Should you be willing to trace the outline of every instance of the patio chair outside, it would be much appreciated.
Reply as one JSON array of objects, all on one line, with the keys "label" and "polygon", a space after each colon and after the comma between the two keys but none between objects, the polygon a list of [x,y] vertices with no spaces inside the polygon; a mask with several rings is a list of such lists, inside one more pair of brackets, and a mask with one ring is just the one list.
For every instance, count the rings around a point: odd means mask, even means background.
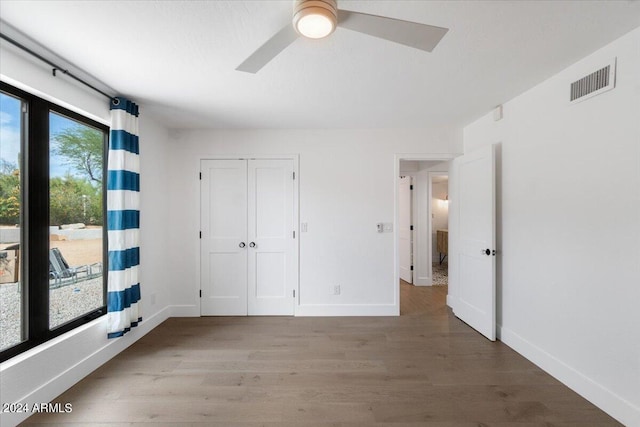
[{"label": "patio chair outside", "polygon": [[83,265],[74,267],[70,267],[68,263],[63,256],[61,252],[58,248],[52,248],[50,251],[50,266],[49,275],[51,280],[50,285],[52,287],[60,287],[67,284],[75,283],[80,279],[89,279],[98,276],[102,274],[102,263],[96,263],[89,265]]}]

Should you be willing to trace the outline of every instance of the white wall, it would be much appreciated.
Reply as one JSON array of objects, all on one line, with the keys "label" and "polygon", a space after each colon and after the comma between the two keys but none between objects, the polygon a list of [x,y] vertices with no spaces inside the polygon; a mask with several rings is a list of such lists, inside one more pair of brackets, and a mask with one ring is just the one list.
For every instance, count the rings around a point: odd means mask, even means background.
[{"label": "white wall", "polygon": [[[172,263],[181,267],[172,272],[174,313],[182,315],[199,315],[199,238],[199,159],[221,155],[299,154],[300,221],[308,223],[308,232],[300,234],[300,304],[297,315],[390,315],[398,313],[397,286],[394,282],[394,233],[376,233],[376,223],[383,222],[393,223],[395,204],[395,153],[453,153],[461,150],[461,133],[445,129],[427,130],[283,130],[185,131],[176,134],[171,153],[171,217]],[[330,286],[341,285],[341,295],[330,295]]]},{"label": "white wall", "polygon": [[[465,153],[486,144],[499,142],[502,147],[498,177],[498,303],[500,339],[539,365],[626,425],[640,426],[640,64],[640,29],[636,29],[504,105],[504,119],[495,123],[490,113],[463,129]],[[568,103],[569,83],[595,70],[612,57],[618,57],[616,89],[574,105]]]},{"label": "white wall", "polygon": [[[106,340],[106,325],[104,316],[0,364],[0,394],[3,402],[37,403],[50,401],[92,371],[141,337],[170,315],[167,269],[171,244],[164,230],[169,223],[166,194],[168,179],[166,171],[169,166],[167,153],[168,133],[163,126],[144,114],[144,105],[142,105],[140,122],[141,180],[141,263],[140,271],[143,322],[124,337],[112,340]],[[108,100],[104,97],[88,91],[62,77],[53,77],[49,68],[30,58],[26,58],[3,46],[0,52],[0,72],[2,80],[107,124],[109,119]],[[26,414],[1,413],[0,422],[1,426],[12,426],[24,419]]]},{"label": "white wall", "polygon": [[420,169],[420,162],[416,160],[401,160],[399,168],[400,176],[414,176]]}]

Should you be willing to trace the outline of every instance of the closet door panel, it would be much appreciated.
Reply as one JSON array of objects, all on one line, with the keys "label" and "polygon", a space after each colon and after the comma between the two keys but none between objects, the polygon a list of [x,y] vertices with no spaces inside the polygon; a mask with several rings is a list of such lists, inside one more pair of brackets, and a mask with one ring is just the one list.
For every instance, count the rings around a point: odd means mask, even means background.
[{"label": "closet door panel", "polygon": [[293,160],[248,160],[248,238],[249,242],[248,257],[248,314],[253,315],[293,315],[294,305],[293,292],[295,288],[295,269],[293,265],[295,252],[294,227],[294,199]]},{"label": "closet door panel", "polygon": [[202,293],[201,315],[247,315],[247,164],[246,160],[202,160],[201,165],[201,289]]}]

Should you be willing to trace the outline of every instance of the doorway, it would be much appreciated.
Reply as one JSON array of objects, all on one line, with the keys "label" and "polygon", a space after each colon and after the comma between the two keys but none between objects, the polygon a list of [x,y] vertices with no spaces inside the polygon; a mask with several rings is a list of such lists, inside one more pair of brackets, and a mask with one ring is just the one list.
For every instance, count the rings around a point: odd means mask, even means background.
[{"label": "doorway", "polygon": [[[432,159],[418,155],[407,157],[397,157],[396,192],[396,246],[397,284],[399,292],[399,306],[401,315],[416,314],[432,309],[436,306],[444,306],[446,302],[448,271],[446,247],[438,246],[437,241],[438,234],[445,236],[445,243],[448,232],[448,181],[449,159]],[[410,196],[406,196],[408,185],[411,189]]]}]

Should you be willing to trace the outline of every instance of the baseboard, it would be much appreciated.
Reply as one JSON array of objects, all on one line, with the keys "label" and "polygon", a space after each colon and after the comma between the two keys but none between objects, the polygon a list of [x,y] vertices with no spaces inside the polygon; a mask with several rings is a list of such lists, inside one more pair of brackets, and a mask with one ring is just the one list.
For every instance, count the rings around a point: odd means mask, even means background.
[{"label": "baseboard", "polygon": [[498,339],[535,364],[595,405],[623,424],[629,426],[640,426],[640,408],[634,405],[565,363],[507,328],[498,325],[497,330]]},{"label": "baseboard", "polygon": [[[147,318],[123,337],[109,340],[107,344],[97,350],[87,357],[79,361],[19,400],[20,403],[27,403],[31,405],[42,402],[50,402],[88,375],[141,338],[168,318],[170,313],[169,306]],[[9,427],[17,425],[29,417],[30,413],[1,413],[0,425]]]},{"label": "baseboard", "polygon": [[171,317],[200,317],[200,307],[195,305],[172,305],[171,308]]},{"label": "baseboard", "polygon": [[321,317],[348,316],[399,316],[399,307],[396,305],[376,305],[370,304],[355,305],[348,304],[338,305],[340,304],[328,305],[319,304],[317,305],[298,305],[296,312],[296,316]]},{"label": "baseboard", "polygon": [[[299,305],[296,309],[295,316],[310,317],[364,316],[399,316],[399,309],[397,305],[355,304],[310,304],[308,305]],[[171,317],[200,317],[200,310],[198,306],[192,305],[175,305],[171,307]]]},{"label": "baseboard", "polygon": [[454,308],[454,298],[451,294],[447,294],[446,301],[446,305],[452,309]]},{"label": "baseboard", "polygon": [[413,285],[418,286],[432,286],[432,278],[430,277],[424,277],[420,278],[415,278],[413,284]]}]

